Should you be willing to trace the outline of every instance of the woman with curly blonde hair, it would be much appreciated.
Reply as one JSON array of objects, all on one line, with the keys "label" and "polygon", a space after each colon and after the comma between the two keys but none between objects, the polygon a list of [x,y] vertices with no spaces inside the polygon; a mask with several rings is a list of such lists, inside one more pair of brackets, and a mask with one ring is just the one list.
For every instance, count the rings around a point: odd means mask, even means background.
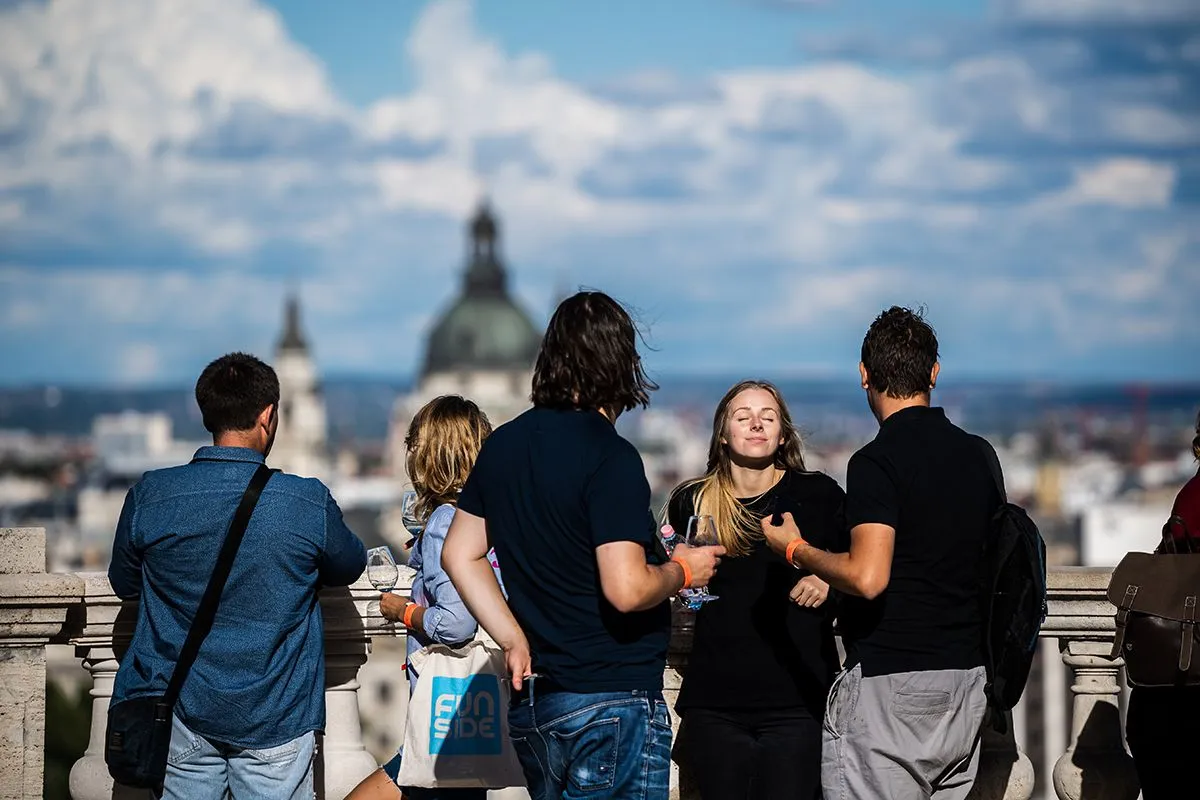
[{"label": "woman with curly blonde hair", "polygon": [[[415,570],[411,597],[383,592],[380,601],[381,615],[406,627],[408,656],[430,644],[462,646],[476,635],[477,624],[441,566],[441,551],[457,506],[458,496],[483,443],[492,429],[486,416],[475,403],[455,394],[434,398],[417,412],[411,423],[405,441],[407,453],[406,467],[417,496],[416,515],[425,525],[414,544],[408,565]],[[398,752],[389,762],[367,778],[349,796],[353,800],[406,798],[410,800],[485,800],[487,789],[442,789],[400,788],[396,782],[403,753]],[[416,678],[410,664],[406,665],[412,691]]]}]

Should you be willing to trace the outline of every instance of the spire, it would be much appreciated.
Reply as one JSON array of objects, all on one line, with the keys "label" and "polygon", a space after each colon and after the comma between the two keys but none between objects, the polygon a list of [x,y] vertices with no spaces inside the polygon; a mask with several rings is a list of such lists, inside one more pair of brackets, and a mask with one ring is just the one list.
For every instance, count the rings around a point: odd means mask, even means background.
[{"label": "spire", "polygon": [[300,315],[299,300],[297,294],[291,293],[286,300],[284,330],[277,347],[278,351],[291,350],[307,351],[307,344],[300,326]]},{"label": "spire", "polygon": [[484,199],[480,203],[475,215],[468,226],[470,239],[468,268],[465,274],[464,289],[466,296],[505,296],[507,292],[505,271],[499,260],[497,243],[499,238],[498,225],[491,211],[488,201]]}]

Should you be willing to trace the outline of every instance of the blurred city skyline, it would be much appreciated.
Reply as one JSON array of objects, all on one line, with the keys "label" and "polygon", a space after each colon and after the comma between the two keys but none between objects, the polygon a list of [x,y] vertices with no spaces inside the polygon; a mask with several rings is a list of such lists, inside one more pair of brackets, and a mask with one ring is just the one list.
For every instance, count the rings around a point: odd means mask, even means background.
[{"label": "blurred city skyline", "polygon": [[562,294],[581,286],[603,289],[633,306],[648,329],[647,363],[655,373],[852,379],[862,332],[882,306],[923,304],[940,335],[947,379],[1190,383],[1200,368],[1200,8],[1188,0],[1006,0],[1001,2],[718,0],[563,2],[512,0],[354,3],[151,0],[7,0],[0,13],[0,384],[186,385],[212,356],[238,348],[269,356],[279,332],[285,294],[298,289],[317,370],[324,375],[413,376],[431,324],[459,290],[467,217],[485,196],[497,212],[511,290],[539,325]]}]

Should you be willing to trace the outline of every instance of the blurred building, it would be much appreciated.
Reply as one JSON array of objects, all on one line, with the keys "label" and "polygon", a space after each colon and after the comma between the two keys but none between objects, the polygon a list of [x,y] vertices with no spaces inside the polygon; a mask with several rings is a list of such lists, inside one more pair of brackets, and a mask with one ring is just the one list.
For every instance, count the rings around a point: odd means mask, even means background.
[{"label": "blurred building", "polygon": [[330,467],[327,438],[327,413],[313,359],[301,327],[299,298],[292,294],[286,301],[284,327],[276,349],[274,365],[280,381],[279,427],[270,456],[270,464],[286,472],[306,477],[327,478]]},{"label": "blurred building", "polygon": [[499,226],[487,203],[482,204],[467,227],[467,250],[460,292],[448,309],[438,318],[429,335],[416,389],[396,402],[387,440],[391,472],[406,482],[404,439],[413,414],[430,399],[444,394],[458,394],[477,402],[495,427],[513,418],[529,407],[533,365],[540,345],[541,333],[528,315],[514,300],[508,291],[508,276],[499,252]]}]

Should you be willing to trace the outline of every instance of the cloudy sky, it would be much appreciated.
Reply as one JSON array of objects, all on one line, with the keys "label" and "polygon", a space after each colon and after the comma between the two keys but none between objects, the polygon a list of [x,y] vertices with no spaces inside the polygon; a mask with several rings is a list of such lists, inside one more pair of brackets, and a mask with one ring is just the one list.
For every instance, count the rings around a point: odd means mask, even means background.
[{"label": "cloudy sky", "polygon": [[156,383],[191,380],[208,358],[234,348],[270,354],[288,286],[299,286],[319,368],[327,374],[408,375],[419,362],[424,331],[458,286],[464,218],[485,193],[499,210],[514,292],[540,324],[565,287],[599,287],[634,305],[648,328],[657,373],[852,374],[863,329],[883,305],[924,304],[942,339],[945,374],[1085,380],[1194,380],[1200,377],[1200,5],[1192,0],[595,0],[362,0],[334,5],[323,0],[0,0],[0,384],[42,381]]}]

